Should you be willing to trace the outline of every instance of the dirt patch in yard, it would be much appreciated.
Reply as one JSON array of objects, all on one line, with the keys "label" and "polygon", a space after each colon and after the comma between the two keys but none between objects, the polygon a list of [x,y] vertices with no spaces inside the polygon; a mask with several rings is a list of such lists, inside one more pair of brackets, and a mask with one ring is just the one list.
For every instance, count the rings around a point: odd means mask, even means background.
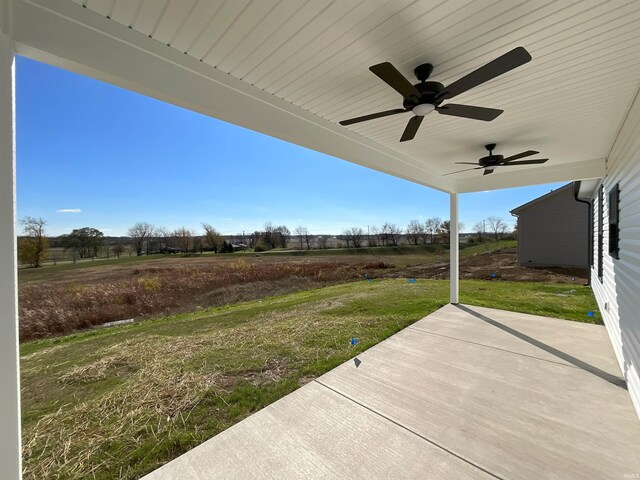
[{"label": "dirt patch in yard", "polygon": [[[524,267],[517,263],[517,248],[510,248],[495,252],[486,253],[460,258],[460,279],[496,279],[512,281],[525,281],[555,283],[575,283],[581,285],[587,283],[588,273],[586,269],[549,267],[545,268]],[[389,277],[449,279],[449,262],[447,261],[409,267],[389,273]]]}]

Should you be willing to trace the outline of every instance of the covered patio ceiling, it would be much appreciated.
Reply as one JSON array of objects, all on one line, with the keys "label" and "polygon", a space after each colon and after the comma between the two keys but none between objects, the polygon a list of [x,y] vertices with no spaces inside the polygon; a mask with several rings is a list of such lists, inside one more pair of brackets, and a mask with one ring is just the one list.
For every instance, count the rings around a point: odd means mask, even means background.
[{"label": "covered patio ceiling", "polygon": [[[458,193],[577,179],[599,178],[604,174],[606,159],[640,85],[640,3],[633,1],[510,1],[310,0],[206,0],[13,0],[2,16],[10,27],[16,53],[84,74],[343,159],[444,191]],[[431,79],[448,84],[517,46],[524,46],[534,58],[529,63],[455,98],[455,102],[502,109],[506,112],[491,123],[433,114],[426,117],[414,141],[398,142],[410,113],[345,127],[338,124],[339,120],[400,107],[402,98],[367,69],[370,65],[389,61],[414,82],[413,67],[428,61],[435,66]],[[442,174],[460,169],[454,162],[474,162],[483,155],[486,143],[498,143],[497,153],[508,155],[531,149],[540,151],[548,164],[499,169],[493,175],[483,176],[475,170],[443,178]]]}]

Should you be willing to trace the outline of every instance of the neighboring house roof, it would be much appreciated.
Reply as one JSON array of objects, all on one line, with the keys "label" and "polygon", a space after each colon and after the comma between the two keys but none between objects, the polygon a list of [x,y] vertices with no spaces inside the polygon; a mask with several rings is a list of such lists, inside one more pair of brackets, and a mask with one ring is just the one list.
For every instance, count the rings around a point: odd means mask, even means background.
[{"label": "neighboring house roof", "polygon": [[567,190],[573,187],[573,182],[571,182],[546,194],[536,198],[530,201],[511,210],[510,213],[513,215],[518,215],[523,210],[531,206]]}]

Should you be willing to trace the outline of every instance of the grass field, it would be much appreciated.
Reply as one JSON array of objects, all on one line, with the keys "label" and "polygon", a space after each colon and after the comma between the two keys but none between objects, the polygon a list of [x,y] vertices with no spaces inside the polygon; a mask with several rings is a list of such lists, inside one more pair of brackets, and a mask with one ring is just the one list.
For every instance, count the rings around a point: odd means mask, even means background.
[{"label": "grass field", "polygon": [[[302,252],[274,252],[258,254],[225,254],[182,257],[174,255],[142,257],[133,257],[19,270],[20,339],[24,341],[72,332],[112,321],[171,314],[261,298],[266,296],[287,293],[356,280],[368,276],[374,278],[408,266],[437,262],[448,258],[448,253],[442,245],[382,247],[374,249],[351,249]],[[463,257],[512,245],[514,241],[473,246],[462,250]]]},{"label": "grass field", "polygon": [[[410,284],[404,278],[353,282],[117,327],[25,343],[21,347],[23,417],[24,473],[28,479],[59,478],[138,478],[364,350],[448,303],[448,281],[420,280]],[[461,281],[461,302],[583,321],[599,322],[599,316],[589,317],[586,313],[597,309],[589,288],[569,285],[480,281]],[[353,336],[360,341],[355,347],[348,342]]]},{"label": "grass field", "polygon": [[[64,280],[85,270],[92,270],[103,267],[130,268],[152,264],[182,263],[186,264],[204,261],[214,263],[230,263],[241,259],[252,262],[257,261],[289,261],[293,259],[339,259],[345,261],[360,261],[368,257],[385,261],[390,261],[400,267],[410,266],[431,260],[440,260],[448,258],[448,245],[438,244],[417,246],[407,245],[396,247],[381,247],[350,249],[333,249],[304,251],[286,250],[267,251],[256,254],[252,252],[238,252],[231,254],[215,254],[208,252],[201,254],[192,254],[187,256],[177,255],[123,256],[119,258],[84,260],[77,263],[61,263],[57,265],[47,264],[40,268],[20,268],[18,274],[20,284]],[[461,256],[478,254],[515,246],[518,243],[514,240],[502,240],[498,242],[487,242],[479,244],[461,244]]]}]

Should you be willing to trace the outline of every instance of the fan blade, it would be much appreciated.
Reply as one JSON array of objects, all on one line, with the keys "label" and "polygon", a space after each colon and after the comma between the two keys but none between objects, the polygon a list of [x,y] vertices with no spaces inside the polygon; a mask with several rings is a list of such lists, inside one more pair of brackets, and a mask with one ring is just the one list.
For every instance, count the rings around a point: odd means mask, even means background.
[{"label": "fan blade", "polygon": [[506,166],[523,165],[540,164],[544,163],[548,161],[548,159],[536,159],[534,160],[530,160],[518,161],[510,162],[505,164],[501,164],[501,166]]},{"label": "fan blade", "polygon": [[448,173],[441,175],[444,176],[450,175],[467,171],[480,169],[485,167],[477,167],[475,168],[471,168],[458,171]]},{"label": "fan blade", "polygon": [[518,47],[488,63],[456,81],[447,87],[438,95],[438,99],[448,98],[452,98],[472,88],[482,84],[528,62],[532,59],[530,54],[522,47]]},{"label": "fan blade", "polygon": [[491,121],[493,120],[503,113],[503,110],[457,104],[448,104],[440,107],[436,107],[436,110],[441,114],[467,118],[486,121]]},{"label": "fan blade", "polygon": [[393,110],[385,111],[354,118],[346,120],[340,121],[339,123],[344,126],[366,121],[407,112],[407,110],[401,109],[395,109]]},{"label": "fan blade", "polygon": [[382,80],[403,96],[403,98],[409,98],[414,97],[418,100],[421,95],[414,85],[412,85],[390,62],[386,62],[369,67],[370,71],[377,75]]},{"label": "fan blade", "polygon": [[529,150],[503,159],[503,163],[505,163],[522,158],[533,155],[538,154],[539,152],[531,150]]},{"label": "fan blade", "polygon": [[408,122],[400,140],[400,142],[403,142],[411,140],[414,138],[422,121],[424,117],[422,116],[413,116]]},{"label": "fan blade", "polygon": [[484,173],[482,174],[484,175],[488,175],[493,173],[494,171],[494,169],[485,169]]},{"label": "fan blade", "polygon": [[463,162],[456,162],[453,164],[459,164],[472,165],[476,165],[476,166],[480,165],[479,163]]}]

